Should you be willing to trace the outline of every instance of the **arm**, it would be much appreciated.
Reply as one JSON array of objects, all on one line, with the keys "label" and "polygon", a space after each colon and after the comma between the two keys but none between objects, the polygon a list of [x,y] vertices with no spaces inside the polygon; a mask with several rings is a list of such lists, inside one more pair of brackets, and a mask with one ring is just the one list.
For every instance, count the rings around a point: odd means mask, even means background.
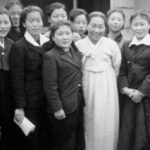
[{"label": "arm", "polygon": [[128,84],[128,76],[127,78],[128,74],[127,62],[126,58],[125,53],[127,47],[125,46],[127,45],[123,45],[122,54],[122,58],[120,70],[118,78],[119,88],[121,92],[123,88],[127,87],[127,89],[129,85]]},{"label": "arm", "polygon": [[14,114],[15,119],[19,122],[22,122],[24,115],[24,109],[23,109],[26,105],[26,99],[24,85],[24,53],[23,49],[18,49],[16,45],[14,44],[11,49],[10,54],[10,64],[11,76],[13,92],[14,96],[15,108],[15,116]]},{"label": "arm", "polygon": [[131,98],[135,92],[135,90],[130,88],[129,89],[128,79],[127,75],[128,77],[128,69],[127,64],[126,55],[125,53],[128,45],[127,43],[123,45],[122,54],[122,60],[119,74],[118,78],[119,88],[122,94],[124,94]]},{"label": "arm", "polygon": [[116,74],[116,76],[118,76],[121,62],[121,52],[117,44],[115,43],[114,42],[114,46],[113,49],[114,47],[113,51],[112,60],[112,65]]},{"label": "arm", "polygon": [[58,70],[57,63],[56,59],[52,56],[49,56],[46,52],[43,57],[43,82],[44,90],[46,97],[47,100],[49,105],[49,108],[53,110],[52,111],[53,113],[58,111],[62,109],[62,102],[61,102],[58,90]]},{"label": "arm", "polygon": [[24,64],[25,66],[24,61],[24,50],[22,49],[20,49],[14,44],[11,49],[10,56],[10,64],[11,76],[13,91],[14,95],[15,107],[18,108],[22,108],[26,106],[26,102],[25,98],[26,100],[24,85]]},{"label": "arm", "polygon": [[138,91],[139,91],[144,95],[142,96],[146,96],[150,97],[150,74],[148,74],[145,78],[141,85],[139,86]]}]

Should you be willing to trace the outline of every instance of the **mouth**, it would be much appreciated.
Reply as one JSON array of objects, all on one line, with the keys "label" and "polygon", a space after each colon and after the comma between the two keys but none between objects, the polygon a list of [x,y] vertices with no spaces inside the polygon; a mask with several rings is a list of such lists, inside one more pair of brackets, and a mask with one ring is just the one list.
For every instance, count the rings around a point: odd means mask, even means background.
[{"label": "mouth", "polygon": [[39,32],[41,30],[39,29],[33,29],[34,32]]},{"label": "mouth", "polygon": [[10,31],[7,30],[0,30],[1,35],[2,34],[5,34]]},{"label": "mouth", "polygon": [[63,43],[62,41],[63,45],[68,45],[69,43],[69,41],[63,41]]}]

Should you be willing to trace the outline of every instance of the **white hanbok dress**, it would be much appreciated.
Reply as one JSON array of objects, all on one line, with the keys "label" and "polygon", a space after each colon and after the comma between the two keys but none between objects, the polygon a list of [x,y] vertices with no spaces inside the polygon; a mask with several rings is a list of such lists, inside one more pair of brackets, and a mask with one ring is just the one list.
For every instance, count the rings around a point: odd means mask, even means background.
[{"label": "white hanbok dress", "polygon": [[120,50],[116,43],[110,39],[103,37],[98,41],[96,45],[93,44],[87,36],[86,38],[76,42],[76,45],[81,53],[83,54],[83,88],[86,105],[84,110],[85,124],[85,132],[86,146],[86,150],[116,150],[117,146],[119,127],[119,105],[117,87],[117,76],[119,71],[121,60],[121,55]]}]

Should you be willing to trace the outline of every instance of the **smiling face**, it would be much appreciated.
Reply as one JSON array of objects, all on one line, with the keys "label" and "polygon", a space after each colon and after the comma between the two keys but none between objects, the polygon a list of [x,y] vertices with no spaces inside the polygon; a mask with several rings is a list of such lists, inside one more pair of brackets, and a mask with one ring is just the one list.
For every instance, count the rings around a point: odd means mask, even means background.
[{"label": "smiling face", "polygon": [[20,21],[20,16],[22,11],[22,7],[19,5],[13,5],[11,8],[10,6],[9,13],[12,23],[13,27],[19,27]]},{"label": "smiling face", "polygon": [[66,11],[62,8],[58,9],[55,9],[52,13],[48,20],[51,24],[53,24],[59,21],[67,20],[67,15]]},{"label": "smiling face", "polygon": [[26,18],[24,24],[23,24],[26,29],[26,31],[27,31],[34,37],[38,36],[41,30],[41,28],[43,25],[42,17],[40,13],[41,12],[35,11],[33,11],[29,13]]},{"label": "smiling face", "polygon": [[59,27],[55,32],[53,38],[52,36],[53,40],[57,46],[62,48],[63,49],[68,49],[72,42],[73,38],[73,36],[72,31],[70,27],[66,25],[63,25]]},{"label": "smiling face", "polygon": [[124,25],[124,19],[121,13],[117,12],[114,12],[109,16],[108,20],[107,24],[108,23],[109,30],[113,32],[120,32],[122,29]]},{"label": "smiling face", "polygon": [[105,31],[105,23],[103,18],[101,17],[97,17],[99,16],[91,18],[90,22],[89,22],[88,26],[87,30],[88,28],[88,36],[93,43],[97,43],[100,38],[104,35]]},{"label": "smiling face", "polygon": [[11,26],[11,24],[9,16],[6,14],[0,14],[0,37],[5,38],[3,37],[7,37],[6,36],[10,30]]},{"label": "smiling face", "polygon": [[137,39],[139,40],[143,39],[148,32],[150,28],[150,26],[147,19],[145,17],[137,16],[134,18],[133,19],[131,23],[131,27]]}]

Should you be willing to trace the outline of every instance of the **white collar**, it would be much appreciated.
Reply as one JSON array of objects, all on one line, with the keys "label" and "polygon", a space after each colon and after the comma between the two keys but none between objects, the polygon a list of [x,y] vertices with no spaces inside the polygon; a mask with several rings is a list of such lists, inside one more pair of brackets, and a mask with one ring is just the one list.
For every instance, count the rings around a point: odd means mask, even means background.
[{"label": "white collar", "polygon": [[139,39],[138,41],[136,37],[133,37],[133,39],[129,45],[129,47],[133,45],[137,45],[136,46],[143,44],[149,46],[150,46],[150,34],[147,34],[143,39],[139,41]]},{"label": "white collar", "polygon": [[5,48],[4,37],[1,42],[0,40],[0,46],[3,48]]},{"label": "white collar", "polygon": [[40,37],[39,38],[40,44],[37,42],[35,40],[31,35],[30,33],[26,31],[24,35],[25,39],[30,43],[35,46],[39,47],[43,45],[45,43],[49,41],[50,40],[41,34],[39,34]]}]

